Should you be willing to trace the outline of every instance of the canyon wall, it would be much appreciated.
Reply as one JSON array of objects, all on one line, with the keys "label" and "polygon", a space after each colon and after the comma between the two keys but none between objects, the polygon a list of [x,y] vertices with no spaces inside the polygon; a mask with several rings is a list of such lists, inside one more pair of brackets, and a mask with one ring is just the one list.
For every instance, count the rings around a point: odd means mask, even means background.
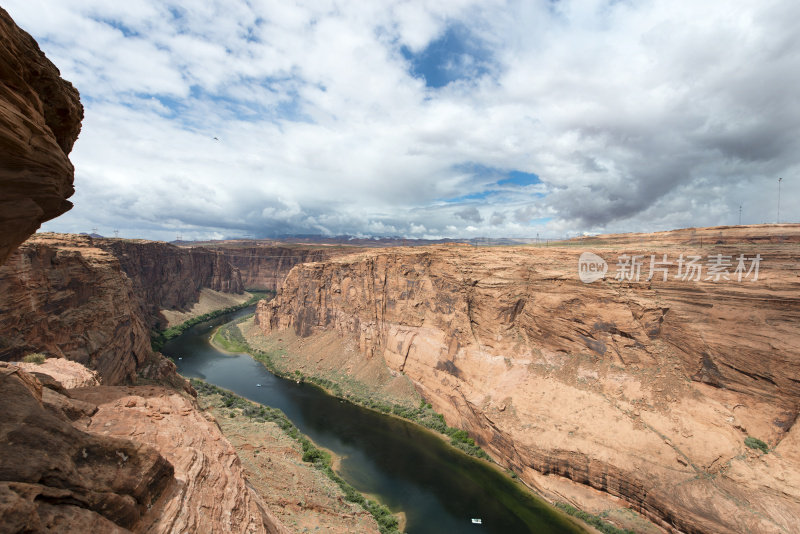
[{"label": "canyon wall", "polygon": [[181,309],[195,303],[203,287],[226,292],[242,293],[242,283],[238,272],[220,254],[204,249],[185,250],[160,242],[95,239],[87,236],[39,233],[21,246],[0,269],[0,360],[19,360],[28,353],[39,352],[76,361],[97,370],[107,385],[135,380],[137,372],[155,359],[150,346],[150,329],[162,327],[161,309]]},{"label": "canyon wall", "polygon": [[49,220],[69,210],[73,206],[67,199],[72,195],[74,170],[68,156],[80,131],[83,111],[78,92],[70,83],[60,78],[59,70],[44,56],[34,39],[15,24],[6,11],[0,8],[0,230],[0,265],[4,262],[13,249],[39,228],[42,222]]},{"label": "canyon wall", "polygon": [[117,258],[122,269],[131,281],[143,307],[143,311],[149,326],[160,329],[167,325],[160,313],[161,309],[185,309],[198,300],[201,289],[207,288],[222,292],[241,294],[244,290],[241,274],[219,251],[201,247],[181,248],[166,243],[140,240],[106,239],[92,239],[93,245],[109,252]]},{"label": "canyon wall", "polygon": [[[659,273],[648,283],[646,266],[640,282],[607,279],[585,285],[578,278],[579,248],[437,247],[370,252],[294,267],[274,301],[259,303],[254,321],[266,333],[292,329],[303,337],[331,329],[356,340],[365,361],[381,357],[392,371],[405,373],[451,425],[466,429],[499,462],[546,495],[568,495],[564,478],[620,498],[665,528],[689,532],[793,532],[800,513],[800,432],[795,424],[800,400],[800,263],[795,245],[800,226],[783,226],[790,239],[715,245],[714,249],[685,247],[686,232],[653,240],[653,246],[643,250],[649,238],[641,235],[636,249],[593,248],[612,264],[623,253],[678,259],[679,255],[763,257],[758,280],[677,280],[674,264],[666,282]],[[749,435],[765,440],[773,450],[764,457],[743,445]]]},{"label": "canyon wall", "polygon": [[218,246],[214,249],[220,252],[241,274],[243,286],[248,289],[277,291],[280,287],[284,278],[294,266],[302,263],[322,261],[329,258],[351,253],[352,249],[339,247],[311,246],[291,246],[269,245],[239,246],[231,244]]},{"label": "canyon wall", "polygon": [[49,237],[34,238],[19,248],[0,269],[0,360],[21,360],[27,353],[38,352],[75,361],[98,371],[106,384],[115,384],[135,379],[137,370],[153,357],[148,329],[140,310],[141,306],[130,279],[124,273],[117,258],[105,250],[92,246],[90,238],[80,236],[58,237],[52,234],[44,234]]}]

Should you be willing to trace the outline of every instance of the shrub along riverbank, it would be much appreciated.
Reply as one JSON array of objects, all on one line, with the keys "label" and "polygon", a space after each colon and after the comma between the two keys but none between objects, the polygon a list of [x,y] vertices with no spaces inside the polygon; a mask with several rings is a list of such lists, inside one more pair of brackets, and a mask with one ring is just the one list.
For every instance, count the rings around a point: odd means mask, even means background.
[{"label": "shrub along riverbank", "polygon": [[222,315],[240,310],[252,305],[263,299],[269,299],[275,296],[275,291],[251,291],[251,298],[240,304],[220,309],[195,317],[175,326],[166,329],[162,331],[151,331],[151,344],[152,348],[155,352],[159,352],[165,343],[169,340],[178,336],[191,327],[202,322],[215,318]]},{"label": "shrub along riverbank", "polygon": [[321,471],[341,489],[347,501],[358,504],[375,518],[382,534],[392,534],[399,533],[398,526],[398,520],[386,506],[366,498],[334,472],[331,465],[331,457],[329,453],[316,447],[310,439],[301,433],[282,411],[247,400],[229,391],[201,380],[192,378],[191,383],[199,395],[220,395],[223,404],[226,408],[235,409],[242,416],[258,422],[272,422],[278,425],[286,435],[298,442],[303,452],[302,460],[311,464],[317,469]]},{"label": "shrub along riverbank", "polygon": [[[466,431],[448,426],[445,422],[443,415],[434,411],[431,405],[423,401],[415,408],[342,392],[340,384],[326,378],[308,375],[296,370],[292,372],[280,368],[277,363],[285,354],[279,351],[264,351],[252,348],[238,326],[252,317],[251,313],[218,328],[212,338],[212,342],[220,348],[229,352],[247,353],[260,362],[272,373],[283,378],[315,384],[336,397],[345,399],[360,406],[405,419],[448,437],[451,445],[472,456],[493,462],[486,452],[476,444]],[[555,506],[568,515],[580,520],[606,534],[634,534],[633,531],[619,528],[602,515],[592,515],[563,502],[556,502]],[[516,473],[508,471],[511,478],[517,479]],[[339,477],[328,467],[333,477]],[[376,516],[377,521],[382,525],[380,519]]]},{"label": "shrub along riverbank", "polygon": [[466,431],[448,426],[445,422],[443,415],[434,411],[431,405],[423,401],[416,408],[380,401],[366,397],[360,397],[350,394],[344,394],[338,384],[328,379],[304,374],[299,371],[288,372],[277,366],[275,358],[280,355],[252,348],[244,337],[238,325],[251,317],[245,316],[218,328],[213,337],[213,342],[219,347],[229,352],[249,353],[275,375],[289,379],[312,383],[322,388],[334,396],[345,399],[355,404],[386,414],[394,415],[410,421],[448,437],[451,445],[474,457],[492,461],[488,454],[476,444]]}]

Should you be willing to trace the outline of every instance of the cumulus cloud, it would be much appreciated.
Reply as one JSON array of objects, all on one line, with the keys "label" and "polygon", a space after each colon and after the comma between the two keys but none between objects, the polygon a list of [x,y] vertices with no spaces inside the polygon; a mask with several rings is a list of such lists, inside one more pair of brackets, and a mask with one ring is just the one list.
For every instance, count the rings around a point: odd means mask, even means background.
[{"label": "cumulus cloud", "polygon": [[800,16],[800,3],[790,0],[612,2],[600,0],[525,1],[455,0],[445,2],[217,1],[142,0],[131,4],[98,0],[9,0],[3,5],[81,92],[87,115],[72,157],[76,167],[75,209],[44,226],[59,231],[120,230],[120,235],[158,238],[293,234],[301,233],[446,237],[562,235],[567,232],[656,230],[682,226],[736,223],[740,204],[745,224],[774,221],[778,177],[783,177],[783,213],[796,218],[800,175],[800,45],[794,23]]},{"label": "cumulus cloud", "polygon": [[475,223],[482,223],[483,219],[478,209],[474,206],[470,206],[456,212],[456,215],[463,220],[468,221]]}]

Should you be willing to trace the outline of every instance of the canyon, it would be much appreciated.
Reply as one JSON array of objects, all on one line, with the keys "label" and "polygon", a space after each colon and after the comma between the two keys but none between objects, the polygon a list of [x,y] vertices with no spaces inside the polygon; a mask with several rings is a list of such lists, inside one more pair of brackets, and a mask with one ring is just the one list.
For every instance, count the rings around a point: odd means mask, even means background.
[{"label": "canyon", "polygon": [[244,293],[239,272],[219,255],[205,249],[181,249],[165,243],[98,239],[85,236],[46,233],[36,235],[22,245],[0,269],[0,359],[19,360],[27,353],[36,352],[77,361],[99,371],[105,382],[112,385],[135,379],[136,373],[156,358],[150,346],[150,330],[167,327],[161,310],[183,310],[197,302],[203,288],[234,294]]},{"label": "canyon", "polygon": [[[276,338],[289,333],[309,341],[333,332],[356,348],[361,362],[349,370],[353,373],[379,359],[392,373],[405,375],[450,425],[466,429],[493,458],[550,499],[564,499],[590,510],[603,495],[619,499],[666,530],[685,532],[795,532],[800,511],[800,487],[797,416],[800,397],[800,263],[797,256],[800,225],[685,230],[648,235],[598,237],[550,247],[431,247],[376,250],[296,266],[289,274],[275,300],[259,303],[254,323],[262,334]],[[623,254],[672,259],[672,272],[646,281],[646,266],[640,282],[612,277],[587,285],[578,278],[578,258],[584,250],[595,252],[611,264]],[[700,257],[761,258],[759,279],[699,280],[675,279],[679,255]],[[768,443],[768,455],[745,446],[745,438],[756,437]]]},{"label": "canyon", "polygon": [[[246,477],[264,457],[240,455],[225,435],[213,415],[199,406],[194,390],[150,344],[151,331],[171,324],[164,311],[187,314],[207,291],[241,296],[246,288],[278,290],[276,299],[259,303],[251,326],[259,336],[278,342],[289,333],[300,340],[292,347],[307,364],[324,366],[325,353],[307,352],[324,345],[330,350],[352,348],[342,372],[412,385],[451,425],[465,430],[501,465],[551,501],[562,500],[594,513],[622,503],[671,533],[796,532],[800,508],[800,351],[800,225],[739,226],[583,238],[551,246],[445,246],[380,248],[276,243],[214,243],[186,245],[50,233],[32,235],[43,222],[70,210],[74,171],[69,155],[80,131],[83,112],[78,92],[0,7],[0,348],[0,438],[0,526],[7,532],[80,531],[121,532],[199,531],[288,533],[292,531],[270,507],[285,505],[277,495],[270,504]],[[672,258],[669,275],[648,280],[610,276],[586,285],[578,276],[579,256],[586,250],[622,269],[621,257]],[[731,264],[725,278],[679,279],[676,258],[735,258],[741,254],[749,263],[760,257],[758,279],[751,269],[739,282]],[[347,509],[333,493],[316,506],[335,508],[337,529],[376,529],[371,519]],[[296,464],[298,448],[260,429],[252,430]],[[19,362],[33,352],[48,358],[42,365]],[[746,445],[753,437],[764,441],[765,452]],[[292,477],[311,476],[294,465]],[[253,438],[235,440],[252,449]]]}]

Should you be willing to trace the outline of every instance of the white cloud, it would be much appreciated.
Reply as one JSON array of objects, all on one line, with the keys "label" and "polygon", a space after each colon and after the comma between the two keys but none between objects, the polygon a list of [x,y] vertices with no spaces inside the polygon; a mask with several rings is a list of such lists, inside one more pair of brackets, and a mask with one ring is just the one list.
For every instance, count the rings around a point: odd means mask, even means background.
[{"label": "white cloud", "polygon": [[[783,206],[798,205],[800,158],[800,48],[793,22],[800,16],[800,4],[791,0],[627,3],[592,0],[567,1],[335,2],[225,1],[197,3],[145,0],[127,4],[94,0],[12,0],[4,6],[80,91],[87,110],[83,130],[72,156],[76,167],[76,208],[45,227],[62,231],[120,230],[122,235],[163,238],[221,235],[307,233],[455,236],[460,235],[526,236],[602,230],[642,230],[737,222],[739,204],[745,204],[743,223],[774,220],[777,176],[783,176]],[[493,68],[434,90],[413,75],[409,53],[419,53],[457,25]],[[495,178],[472,171],[480,167],[536,173],[543,183],[525,187],[495,185]],[[475,58],[468,55],[449,59],[461,65],[475,65]]]}]

